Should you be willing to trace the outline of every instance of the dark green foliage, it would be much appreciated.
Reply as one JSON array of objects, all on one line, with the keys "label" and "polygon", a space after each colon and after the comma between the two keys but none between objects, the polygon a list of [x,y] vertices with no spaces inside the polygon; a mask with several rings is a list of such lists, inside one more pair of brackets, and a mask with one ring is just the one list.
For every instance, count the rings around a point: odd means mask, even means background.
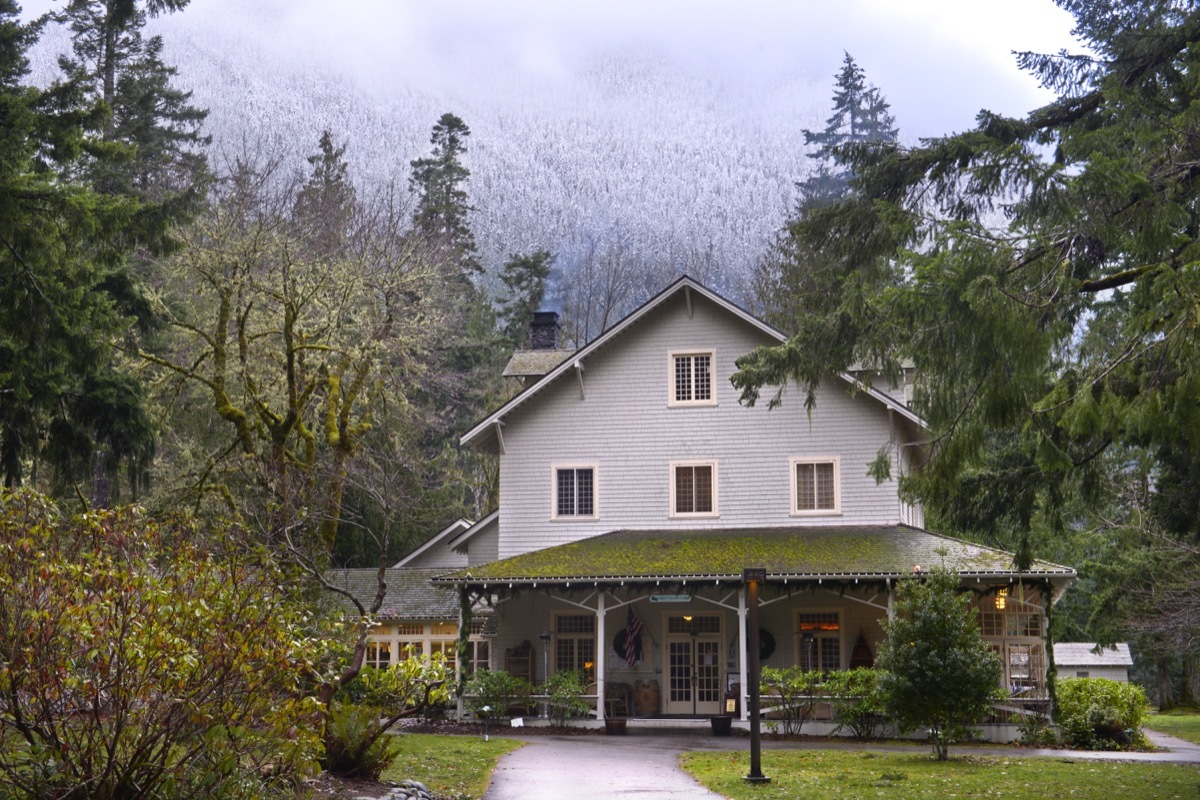
[{"label": "dark green foliage", "polygon": [[327,770],[336,774],[373,781],[396,760],[400,753],[400,744],[397,738],[378,734],[378,719],[386,714],[382,708],[369,705],[358,705],[350,702],[334,701],[331,705],[330,715],[326,727],[324,765]]},{"label": "dark green foliage", "polygon": [[1124,749],[1130,746],[1143,746],[1147,743],[1140,727],[1148,715],[1148,704],[1143,690],[1138,685],[1099,678],[1068,678],[1059,682],[1058,691],[1057,716],[1065,745],[1080,749]]},{"label": "dark green foliage", "polygon": [[761,671],[761,692],[765,706],[774,706],[775,710],[767,716],[769,724],[781,721],[782,734],[797,735],[801,733],[804,723],[812,718],[817,704],[825,699],[822,695],[825,674],[818,670],[807,670],[794,665],[784,668],[763,667]]},{"label": "dark green foliage", "polygon": [[476,258],[476,243],[467,219],[472,210],[464,184],[471,174],[460,159],[466,152],[465,140],[471,133],[464,121],[452,113],[445,113],[434,126],[430,139],[433,149],[429,156],[411,162],[410,186],[418,195],[414,221],[417,232],[433,245],[445,249],[451,253],[464,279],[481,272],[482,268]]},{"label": "dark green foliage", "polygon": [[591,707],[583,697],[587,690],[583,675],[577,671],[559,671],[550,676],[542,686],[543,693],[549,695],[550,718],[555,726],[563,727],[568,719],[585,716]]},{"label": "dark green foliage", "polygon": [[847,728],[855,739],[869,739],[878,736],[886,723],[886,700],[882,688],[882,675],[879,669],[861,667],[854,669],[827,673],[821,689],[827,693],[838,725],[834,733]]},{"label": "dark green foliage", "polygon": [[491,719],[508,717],[513,709],[528,707],[532,687],[526,679],[512,675],[502,670],[478,670],[467,680],[464,690],[466,708],[477,717]]},{"label": "dark green foliage", "polygon": [[949,742],[962,736],[966,726],[981,720],[999,694],[1002,675],[1001,663],[980,634],[969,596],[958,591],[958,577],[940,566],[923,576],[904,579],[898,588],[894,619],[883,622],[887,637],[880,647],[875,666],[883,671],[881,682],[888,714],[896,719],[902,732],[928,727],[930,739],[939,760],[947,759]]},{"label": "dark green foliage", "polygon": [[531,323],[535,312],[539,310],[545,295],[545,286],[553,266],[555,256],[545,249],[528,255],[512,254],[502,269],[501,279],[508,293],[500,305],[500,315],[504,322],[504,335],[517,349],[528,347]]}]

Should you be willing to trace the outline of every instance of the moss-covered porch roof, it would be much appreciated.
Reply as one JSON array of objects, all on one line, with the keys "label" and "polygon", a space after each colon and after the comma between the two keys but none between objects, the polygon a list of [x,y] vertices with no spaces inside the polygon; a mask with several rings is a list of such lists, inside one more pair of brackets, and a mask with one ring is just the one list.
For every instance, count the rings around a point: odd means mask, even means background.
[{"label": "moss-covered porch roof", "polygon": [[621,530],[449,573],[433,582],[466,585],[590,582],[713,580],[740,580],[744,567],[765,567],[768,581],[788,579],[804,580],[883,579],[911,575],[918,566],[924,569],[943,564],[965,577],[1001,579],[1013,577],[1052,577],[1069,581],[1076,575],[1072,568],[1037,560],[1027,571],[1016,571],[1011,553],[907,526],[804,527],[704,530]]}]

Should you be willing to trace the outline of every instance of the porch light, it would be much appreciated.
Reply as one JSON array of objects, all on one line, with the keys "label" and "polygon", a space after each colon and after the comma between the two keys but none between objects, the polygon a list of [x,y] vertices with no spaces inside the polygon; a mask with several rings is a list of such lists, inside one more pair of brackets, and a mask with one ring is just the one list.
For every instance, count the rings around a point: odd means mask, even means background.
[{"label": "porch light", "polygon": [[995,608],[1001,611],[1005,609],[1006,605],[1006,600],[1008,592],[1007,588],[1001,588],[997,590],[995,601]]}]

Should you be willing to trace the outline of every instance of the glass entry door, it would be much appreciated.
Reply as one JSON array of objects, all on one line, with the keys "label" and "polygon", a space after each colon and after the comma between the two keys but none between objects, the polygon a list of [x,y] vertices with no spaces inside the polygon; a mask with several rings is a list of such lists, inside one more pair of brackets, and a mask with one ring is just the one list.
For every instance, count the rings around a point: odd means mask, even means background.
[{"label": "glass entry door", "polygon": [[[664,710],[666,714],[708,716],[719,713],[722,698],[721,685],[721,638],[719,632],[719,618],[712,618],[714,625],[697,625],[695,619],[686,621],[685,625],[670,624],[667,640],[668,683]],[[697,633],[678,633],[677,630],[690,622]],[[706,627],[709,631],[701,632]]]}]

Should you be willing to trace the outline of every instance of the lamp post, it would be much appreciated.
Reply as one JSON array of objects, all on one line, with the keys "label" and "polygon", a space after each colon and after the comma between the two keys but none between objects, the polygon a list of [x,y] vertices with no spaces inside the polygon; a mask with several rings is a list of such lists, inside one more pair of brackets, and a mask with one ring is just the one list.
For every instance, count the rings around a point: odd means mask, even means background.
[{"label": "lamp post", "polygon": [[761,766],[760,676],[759,595],[760,584],[766,580],[766,570],[762,568],[746,568],[743,572],[743,578],[747,591],[747,625],[750,631],[747,644],[749,660],[749,672],[748,676],[749,690],[749,708],[751,740],[750,745],[750,771],[745,780],[752,783],[766,783],[771,780],[762,774]]}]

